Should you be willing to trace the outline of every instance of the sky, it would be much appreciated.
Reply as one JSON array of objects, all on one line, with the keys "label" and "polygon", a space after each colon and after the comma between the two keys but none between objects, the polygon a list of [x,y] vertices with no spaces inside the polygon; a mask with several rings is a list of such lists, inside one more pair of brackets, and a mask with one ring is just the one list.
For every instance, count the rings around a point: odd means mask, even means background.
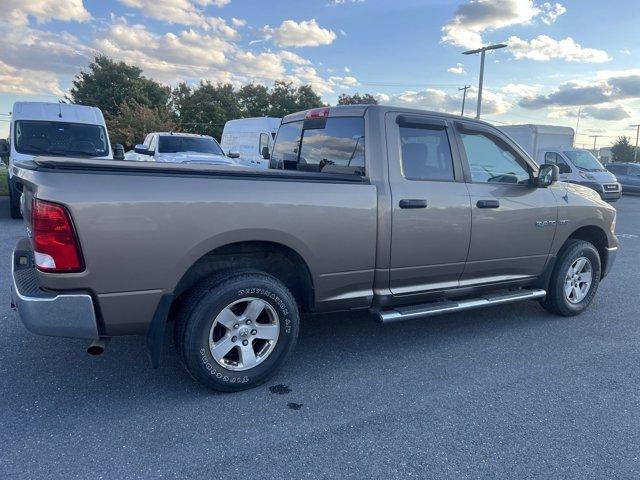
[{"label": "sky", "polygon": [[238,86],[251,82],[267,84],[281,79],[298,84],[311,84],[327,103],[335,104],[340,93],[373,93],[381,103],[459,113],[462,102],[461,88],[469,84],[466,115],[475,112],[480,56],[462,56],[465,50],[503,41],[510,47],[487,55],[482,118],[496,124],[535,123],[566,125],[578,129],[577,146],[608,146],[620,135],[636,136],[631,124],[640,123],[640,15],[636,0],[563,0],[557,3],[538,0],[81,0],[0,0],[2,43],[0,47],[0,137],[8,136],[8,117],[13,102],[23,100],[55,101],[65,96],[73,79],[99,52],[142,68],[145,75],[172,87],[183,80],[193,85],[201,80],[228,82]]}]

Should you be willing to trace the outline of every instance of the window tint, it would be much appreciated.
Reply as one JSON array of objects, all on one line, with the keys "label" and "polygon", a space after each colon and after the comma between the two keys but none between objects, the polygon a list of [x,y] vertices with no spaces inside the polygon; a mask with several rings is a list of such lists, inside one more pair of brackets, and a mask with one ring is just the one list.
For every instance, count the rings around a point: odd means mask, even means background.
[{"label": "window tint", "polygon": [[287,169],[296,169],[303,123],[303,121],[282,124],[278,131],[273,152],[272,152],[270,168]]},{"label": "window tint", "polygon": [[337,118],[329,118],[326,123],[325,128],[304,130],[298,168],[300,170],[345,173],[355,173],[359,170],[364,173],[364,118],[339,117]]},{"label": "window tint", "polygon": [[521,184],[528,183],[530,176],[528,171],[518,160],[515,153],[502,141],[481,133],[467,133],[461,132],[461,137],[469,164],[472,182],[479,182]]},{"label": "window tint", "polygon": [[453,181],[454,175],[453,162],[447,133],[445,129],[435,129],[404,127],[400,127],[402,167],[405,178],[415,180],[430,180]]},{"label": "window tint", "polygon": [[364,174],[364,156],[365,152],[364,131],[364,119],[360,117],[333,117],[321,123],[322,128],[309,128],[303,129],[304,125],[302,121],[283,124],[279,129],[272,156],[271,168],[329,173],[339,173]]}]

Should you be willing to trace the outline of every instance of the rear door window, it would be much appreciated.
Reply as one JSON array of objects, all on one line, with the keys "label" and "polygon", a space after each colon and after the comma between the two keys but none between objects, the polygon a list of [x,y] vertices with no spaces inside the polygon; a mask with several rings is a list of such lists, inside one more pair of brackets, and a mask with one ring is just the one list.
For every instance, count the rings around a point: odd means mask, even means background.
[{"label": "rear door window", "polygon": [[279,130],[272,158],[274,168],[327,173],[337,173],[365,175],[365,152],[364,121],[363,117],[332,117],[323,122],[313,122],[309,128],[305,128],[304,121],[283,124]]},{"label": "rear door window", "polygon": [[448,136],[445,129],[404,127],[400,127],[401,150],[403,175],[408,179],[415,180],[454,181],[454,166]]}]

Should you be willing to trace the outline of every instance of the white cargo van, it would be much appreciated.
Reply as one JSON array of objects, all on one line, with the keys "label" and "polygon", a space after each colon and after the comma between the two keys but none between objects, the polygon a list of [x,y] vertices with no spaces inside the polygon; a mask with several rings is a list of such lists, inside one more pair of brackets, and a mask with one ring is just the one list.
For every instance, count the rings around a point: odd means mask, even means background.
[{"label": "white cargo van", "polygon": [[14,181],[11,167],[14,162],[32,159],[37,156],[64,156],[103,159],[124,159],[124,151],[121,145],[116,145],[112,151],[104,118],[100,108],[60,103],[28,102],[16,102],[13,106],[10,125],[10,135],[8,140],[0,139],[0,155],[8,157],[9,173],[8,177],[9,189],[10,211],[12,218],[20,218],[20,198],[22,187],[19,183]]},{"label": "white cargo van", "polygon": [[589,150],[573,148],[575,133],[572,128],[559,126],[525,124],[527,125],[518,125],[503,126],[499,128],[514,140],[540,165],[545,163],[558,165],[560,172],[560,179],[566,182],[584,185],[598,192],[603,199],[612,203],[621,197],[622,189],[615,176],[607,170]]},{"label": "white cargo van", "polygon": [[238,155],[237,162],[241,165],[256,168],[264,169],[269,168],[269,157],[275,137],[281,122],[281,118],[267,117],[256,117],[254,118],[246,118],[233,120],[226,122],[221,139],[221,145],[225,153],[234,158]]}]

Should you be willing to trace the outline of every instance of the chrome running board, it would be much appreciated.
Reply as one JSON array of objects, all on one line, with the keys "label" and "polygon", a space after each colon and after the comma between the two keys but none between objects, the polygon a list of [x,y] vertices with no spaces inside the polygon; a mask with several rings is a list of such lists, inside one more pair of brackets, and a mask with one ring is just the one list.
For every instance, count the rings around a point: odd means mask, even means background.
[{"label": "chrome running board", "polygon": [[383,323],[388,323],[449,313],[509,303],[518,301],[540,299],[546,296],[546,291],[541,289],[523,289],[521,290],[484,295],[480,297],[476,298],[455,301],[449,300],[433,302],[419,305],[415,305],[384,310],[379,310],[373,311]]}]

